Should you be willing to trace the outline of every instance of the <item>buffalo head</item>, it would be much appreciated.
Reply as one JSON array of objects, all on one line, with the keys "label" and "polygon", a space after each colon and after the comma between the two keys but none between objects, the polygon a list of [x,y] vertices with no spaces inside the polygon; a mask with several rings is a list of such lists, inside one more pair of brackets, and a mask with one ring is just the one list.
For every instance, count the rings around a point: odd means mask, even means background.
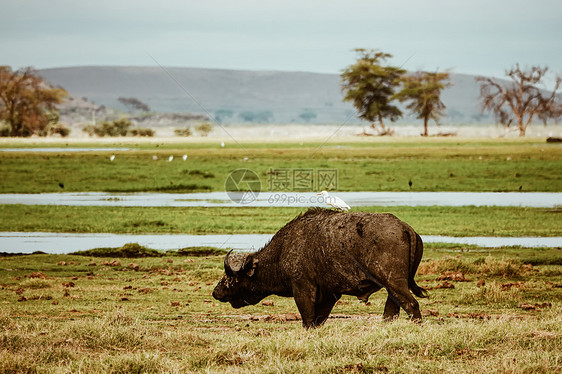
[{"label": "buffalo head", "polygon": [[231,250],[226,256],[224,260],[224,264],[225,274],[215,288],[212,294],[214,298],[222,302],[229,302],[235,308],[240,308],[244,306],[256,304],[266,296],[256,290],[256,285],[253,278],[255,274],[258,262],[252,254],[234,253],[233,255]]}]

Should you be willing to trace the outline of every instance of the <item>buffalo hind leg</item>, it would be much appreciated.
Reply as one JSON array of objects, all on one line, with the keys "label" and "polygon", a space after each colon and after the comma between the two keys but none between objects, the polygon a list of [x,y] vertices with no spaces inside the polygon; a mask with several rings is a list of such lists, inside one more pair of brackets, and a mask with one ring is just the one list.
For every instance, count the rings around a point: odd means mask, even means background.
[{"label": "buffalo hind leg", "polygon": [[[387,290],[389,293],[389,298],[392,296],[399,304],[408,314],[411,320],[415,322],[421,322],[422,320],[421,313],[419,309],[419,305],[416,299],[412,295],[407,287],[403,291],[404,287],[400,288],[388,288]],[[387,303],[388,306],[388,300]],[[386,307],[385,310],[386,313]]]},{"label": "buffalo hind leg", "polygon": [[321,295],[315,307],[315,311],[314,326],[320,326],[325,322],[334,306],[336,302],[340,299],[341,295],[330,293],[325,295]]},{"label": "buffalo hind leg", "polygon": [[400,305],[396,304],[389,292],[386,302],[384,311],[383,318],[386,321],[390,321],[398,318],[400,311]]}]

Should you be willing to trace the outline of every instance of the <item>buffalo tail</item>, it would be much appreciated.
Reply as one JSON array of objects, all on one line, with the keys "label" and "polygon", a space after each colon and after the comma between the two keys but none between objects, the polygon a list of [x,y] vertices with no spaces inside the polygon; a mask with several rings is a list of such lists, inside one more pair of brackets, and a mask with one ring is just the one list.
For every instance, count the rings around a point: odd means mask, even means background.
[{"label": "buffalo tail", "polygon": [[417,296],[421,298],[424,298],[428,296],[427,290],[417,285],[414,279],[416,273],[423,254],[423,242],[420,236],[412,229],[409,233],[410,237],[410,265],[409,269],[410,271],[408,281],[408,285],[411,291]]}]

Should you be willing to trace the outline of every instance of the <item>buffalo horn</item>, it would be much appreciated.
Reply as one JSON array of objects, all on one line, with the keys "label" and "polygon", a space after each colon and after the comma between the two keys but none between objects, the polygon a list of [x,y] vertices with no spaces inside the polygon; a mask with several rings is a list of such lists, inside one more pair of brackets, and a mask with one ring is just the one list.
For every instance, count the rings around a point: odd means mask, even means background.
[{"label": "buffalo horn", "polygon": [[231,254],[232,250],[226,255],[224,263],[225,269],[226,274],[230,276],[238,274],[242,269],[245,261],[246,255],[238,253]]},{"label": "buffalo horn", "polygon": [[225,257],[224,261],[224,265],[225,273],[229,276],[235,275],[229,263],[229,257],[231,253],[234,250],[230,250]]}]

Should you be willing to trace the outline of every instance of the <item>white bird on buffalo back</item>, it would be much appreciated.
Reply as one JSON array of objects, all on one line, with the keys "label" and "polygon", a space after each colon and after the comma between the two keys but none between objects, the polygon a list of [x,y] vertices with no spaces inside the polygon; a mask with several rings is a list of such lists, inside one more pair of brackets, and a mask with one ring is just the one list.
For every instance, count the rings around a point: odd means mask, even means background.
[{"label": "white bird on buffalo back", "polygon": [[339,210],[347,211],[351,209],[350,206],[341,199],[335,196],[330,196],[328,192],[327,191],[323,191],[319,193],[316,195],[320,195],[324,197],[324,201],[329,205]]}]

